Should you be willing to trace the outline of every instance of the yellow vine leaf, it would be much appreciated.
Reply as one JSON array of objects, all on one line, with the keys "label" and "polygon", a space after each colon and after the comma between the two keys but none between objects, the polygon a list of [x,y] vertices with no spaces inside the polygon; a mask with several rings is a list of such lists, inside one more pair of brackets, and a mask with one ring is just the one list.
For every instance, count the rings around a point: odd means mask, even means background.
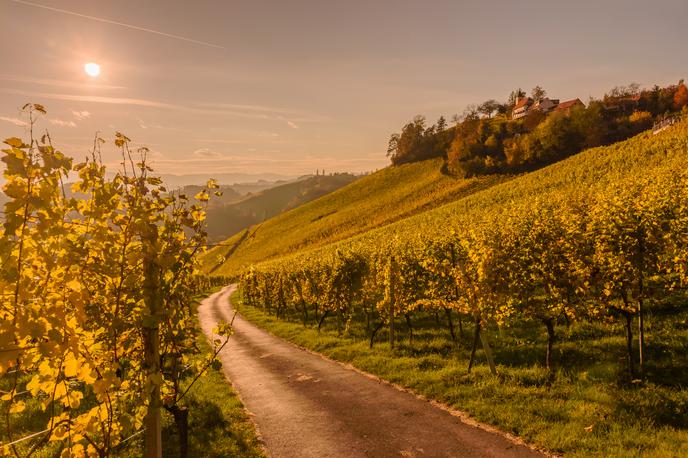
[{"label": "yellow vine leaf", "polygon": [[26,405],[24,401],[15,401],[11,406],[9,410],[9,413],[19,413],[24,411],[26,407]]},{"label": "yellow vine leaf", "polygon": [[75,377],[79,372],[80,367],[79,366],[79,361],[75,358],[73,354],[69,353],[65,359],[63,366],[63,370],[66,377]]}]

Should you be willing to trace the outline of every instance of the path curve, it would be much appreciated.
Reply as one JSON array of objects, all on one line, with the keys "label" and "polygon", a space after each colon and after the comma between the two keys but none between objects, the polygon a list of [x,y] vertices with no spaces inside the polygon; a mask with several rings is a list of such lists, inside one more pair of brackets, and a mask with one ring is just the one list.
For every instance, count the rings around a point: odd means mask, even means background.
[{"label": "path curve", "polygon": [[[275,458],[374,457],[533,457],[542,455],[499,434],[464,423],[461,419],[410,394],[396,389],[337,363],[303,350],[259,328],[237,315],[234,324],[234,334],[219,356],[226,376],[230,379],[256,424],[269,455]],[[212,337],[212,330],[219,319],[230,321],[233,314],[228,298],[236,287],[232,285],[202,301],[199,307],[199,318],[205,334]]]}]

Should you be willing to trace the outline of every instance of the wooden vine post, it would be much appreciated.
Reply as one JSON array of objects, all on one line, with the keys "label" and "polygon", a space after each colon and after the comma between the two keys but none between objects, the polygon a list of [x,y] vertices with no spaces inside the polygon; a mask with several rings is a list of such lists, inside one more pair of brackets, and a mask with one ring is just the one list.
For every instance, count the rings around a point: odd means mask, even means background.
[{"label": "wooden vine post", "polygon": [[389,325],[390,329],[389,336],[390,345],[391,349],[394,349],[395,343],[394,313],[395,311],[395,283],[396,277],[395,266],[395,262],[394,255],[390,257],[388,272],[389,277],[388,279],[389,297],[388,295],[389,303]]},{"label": "wooden vine post", "polygon": [[143,249],[144,275],[143,286],[145,303],[147,310],[147,315],[144,319],[143,327],[144,343],[144,360],[146,375],[146,384],[149,393],[148,408],[145,420],[145,458],[162,458],[161,421],[161,410],[162,406],[160,388],[162,378],[160,366],[159,331],[159,318],[162,312],[162,293],[159,288],[160,274],[160,267],[157,261],[157,251],[158,229],[153,223],[146,223],[141,235]]},{"label": "wooden vine post", "polygon": [[638,301],[638,340],[639,362],[638,366],[641,377],[643,376],[644,368],[644,348],[645,344],[644,329],[644,279],[645,259],[645,231],[641,228],[638,232],[638,252],[639,262]]},{"label": "wooden vine post", "polygon": [[492,375],[497,375],[496,367],[495,364],[491,348],[489,342],[481,328],[478,331],[483,349]]}]

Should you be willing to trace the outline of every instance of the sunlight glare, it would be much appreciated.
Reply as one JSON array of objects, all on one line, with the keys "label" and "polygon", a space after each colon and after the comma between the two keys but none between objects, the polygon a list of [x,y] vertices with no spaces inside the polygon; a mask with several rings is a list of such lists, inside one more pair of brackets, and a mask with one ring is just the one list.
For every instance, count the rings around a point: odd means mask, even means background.
[{"label": "sunlight glare", "polygon": [[94,78],[100,75],[100,65],[97,64],[92,62],[91,62],[84,64],[84,70],[86,74]]}]

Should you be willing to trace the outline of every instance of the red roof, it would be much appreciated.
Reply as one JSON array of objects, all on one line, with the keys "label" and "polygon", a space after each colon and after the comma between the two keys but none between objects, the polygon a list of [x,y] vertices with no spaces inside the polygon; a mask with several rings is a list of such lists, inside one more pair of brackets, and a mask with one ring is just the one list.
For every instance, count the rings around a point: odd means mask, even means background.
[{"label": "red roof", "polygon": [[572,100],[566,101],[559,104],[556,108],[556,110],[562,110],[569,109],[575,106],[580,105],[584,106],[583,102],[579,99],[578,98]]},{"label": "red roof", "polygon": [[531,104],[532,103],[532,99],[528,97],[524,97],[524,98],[519,99],[515,106],[514,105],[514,110],[524,107]]}]

